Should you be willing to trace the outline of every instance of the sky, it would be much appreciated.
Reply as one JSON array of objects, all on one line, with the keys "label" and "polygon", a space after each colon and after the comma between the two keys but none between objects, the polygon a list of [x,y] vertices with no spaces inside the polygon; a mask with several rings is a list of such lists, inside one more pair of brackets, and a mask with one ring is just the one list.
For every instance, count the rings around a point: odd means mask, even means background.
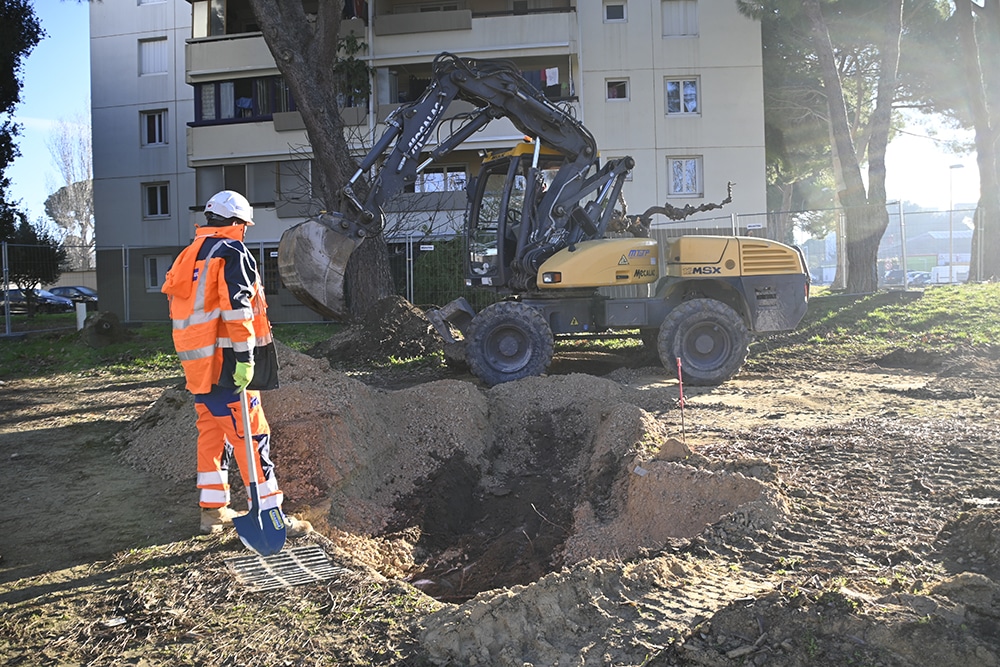
[{"label": "sky", "polygon": [[23,127],[17,142],[21,154],[5,172],[11,180],[10,199],[21,201],[21,207],[33,222],[44,215],[44,202],[50,194],[58,189],[58,172],[48,147],[50,133],[60,121],[69,122],[79,117],[90,120],[89,8],[87,3],[74,0],[34,0],[34,9],[47,36],[42,39],[23,63],[21,102],[14,110],[14,120]]},{"label": "sky", "polygon": [[[6,170],[12,184],[10,193],[12,200],[19,200],[32,221],[44,216],[44,200],[58,188],[57,171],[47,146],[52,128],[61,121],[69,122],[78,117],[89,119],[90,87],[89,42],[89,12],[87,3],[73,0],[35,0],[35,10],[47,35],[27,58],[23,70],[22,102],[15,110],[14,119],[23,126],[18,142],[22,155]],[[978,175],[974,154],[958,156],[942,150],[930,136],[932,132],[926,127],[916,126],[891,141],[887,154],[887,191],[889,200],[911,201],[927,209],[948,210],[952,204],[974,204],[978,199]],[[971,139],[971,133],[955,133],[938,128],[938,137]],[[963,168],[950,169],[954,164],[962,164]]]}]

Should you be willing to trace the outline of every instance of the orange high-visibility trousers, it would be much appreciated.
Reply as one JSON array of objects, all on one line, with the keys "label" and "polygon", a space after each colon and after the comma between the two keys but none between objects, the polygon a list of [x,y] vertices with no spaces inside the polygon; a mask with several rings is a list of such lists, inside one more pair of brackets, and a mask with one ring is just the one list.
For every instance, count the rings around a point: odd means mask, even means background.
[{"label": "orange high-visibility trousers", "polygon": [[[216,388],[212,393],[195,395],[198,434],[197,451],[197,486],[200,491],[200,506],[204,508],[218,508],[230,504],[230,491],[228,480],[229,464],[234,455],[249,497],[250,471],[253,466],[247,460],[239,395],[230,388]],[[283,499],[269,455],[270,429],[262,408],[259,391],[247,391],[251,433],[258,454],[255,475],[262,510],[280,507]]]}]

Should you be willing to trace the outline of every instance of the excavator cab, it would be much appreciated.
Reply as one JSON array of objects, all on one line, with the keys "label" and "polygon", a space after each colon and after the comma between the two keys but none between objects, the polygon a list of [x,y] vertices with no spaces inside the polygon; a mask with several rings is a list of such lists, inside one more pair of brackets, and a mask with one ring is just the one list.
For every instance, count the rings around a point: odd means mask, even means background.
[{"label": "excavator cab", "polygon": [[541,223],[536,218],[536,205],[566,159],[558,152],[525,141],[509,150],[486,155],[478,176],[469,182],[470,203],[466,228],[468,255],[466,269],[466,283],[471,286],[490,286],[502,288],[508,285],[513,271],[513,263],[522,255],[519,251],[534,240]]}]

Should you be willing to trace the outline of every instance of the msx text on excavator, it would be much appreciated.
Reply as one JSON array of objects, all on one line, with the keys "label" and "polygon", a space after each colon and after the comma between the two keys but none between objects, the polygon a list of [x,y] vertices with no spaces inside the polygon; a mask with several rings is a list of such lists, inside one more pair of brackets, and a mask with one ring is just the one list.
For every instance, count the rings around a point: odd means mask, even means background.
[{"label": "msx text on excavator", "polygon": [[[552,360],[555,338],[595,334],[640,335],[645,344],[654,345],[664,366],[692,385],[718,385],[738,373],[746,359],[752,334],[794,330],[806,312],[810,282],[800,250],[771,240],[739,236],[683,235],[661,244],[649,237],[652,216],[660,214],[676,220],[729,202],[692,207],[655,206],[636,216],[626,213],[622,189],[634,159],[625,157],[600,162],[596,140],[580,121],[532,86],[509,60],[469,59],[442,52],[434,61],[431,82],[419,99],[396,110],[386,121],[387,129],[365,157],[343,192],[354,214],[326,213],[286,230],[279,245],[279,267],[283,281],[306,305],[337,320],[345,317],[344,274],[351,252],[362,238],[380,233],[385,220],[384,204],[416,180],[417,174],[453,150],[494,119],[507,118],[531,141],[486,156],[478,174],[467,183],[465,284],[498,291],[505,298],[476,312],[462,299],[427,313],[440,332],[450,341],[452,326],[462,332],[465,358],[474,374],[489,386],[544,373]],[[475,109],[458,124],[449,119],[447,136],[437,137],[449,105],[458,99],[472,103]],[[598,288],[641,284],[649,296],[609,297]],[[374,169],[364,201],[353,192],[356,181]],[[436,137],[433,150],[423,150]]]}]

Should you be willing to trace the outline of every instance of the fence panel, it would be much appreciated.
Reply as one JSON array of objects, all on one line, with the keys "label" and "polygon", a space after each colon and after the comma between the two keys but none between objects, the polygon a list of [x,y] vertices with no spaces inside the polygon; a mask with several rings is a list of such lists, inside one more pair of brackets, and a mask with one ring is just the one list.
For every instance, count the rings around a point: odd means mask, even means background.
[{"label": "fence panel", "polygon": [[[11,293],[28,284],[44,287],[82,285],[100,290],[100,309],[116,312],[124,322],[167,321],[167,302],[159,290],[167,270],[181,247],[103,246],[92,248],[65,246],[58,262],[61,274],[57,280],[31,281],[32,277],[52,269],[53,257],[51,248],[2,243],[2,313],[5,334],[50,325],[55,328],[74,326],[71,320],[64,325],[51,323],[57,313],[27,313]],[[950,211],[904,211],[896,202],[888,206],[889,223],[879,245],[877,273],[880,287],[918,287],[936,282],[964,282],[970,262],[975,210],[967,208]],[[847,275],[842,256],[843,209],[774,212],[748,215],[722,215],[692,222],[655,219],[649,234],[663,245],[677,236],[695,234],[740,235],[786,241],[793,229],[807,227],[831,230],[822,237],[799,240],[814,284],[830,285],[839,274],[842,281]],[[503,297],[492,290],[466,288],[464,277],[465,255],[464,238],[433,239],[416,236],[390,244],[390,260],[398,294],[420,307],[441,306],[462,295],[478,310]],[[260,264],[273,322],[319,321],[323,318],[299,303],[281,283],[277,267],[277,243],[250,244]],[[604,288],[610,296],[645,296],[649,289]],[[101,263],[100,281],[95,267]]]}]

